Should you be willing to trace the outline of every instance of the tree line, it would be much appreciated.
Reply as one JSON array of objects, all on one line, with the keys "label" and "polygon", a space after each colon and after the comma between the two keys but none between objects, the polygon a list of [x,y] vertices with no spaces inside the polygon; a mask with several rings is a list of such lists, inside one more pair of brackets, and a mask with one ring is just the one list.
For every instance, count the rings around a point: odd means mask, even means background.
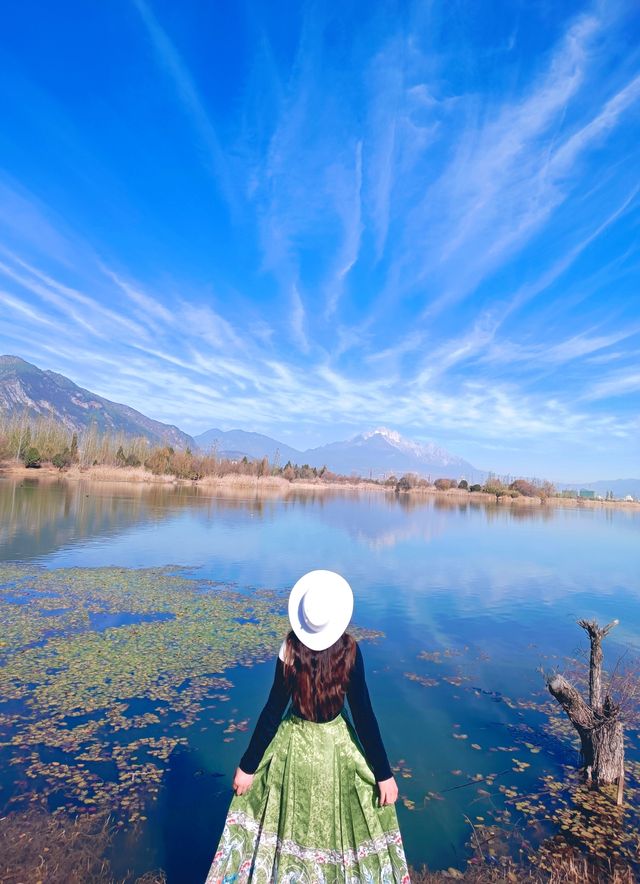
[{"label": "tree line", "polygon": [[288,462],[283,466],[270,462],[268,458],[233,458],[218,455],[215,448],[209,452],[175,449],[169,445],[153,445],[144,437],[132,438],[122,433],[101,431],[95,424],[79,434],[52,418],[34,420],[24,417],[0,418],[0,460],[21,460],[27,467],[36,469],[43,464],[50,464],[62,472],[72,467],[110,466],[116,468],[143,468],[155,475],[169,475],[179,479],[195,481],[208,477],[235,475],[259,478],[273,476],[290,481],[300,480],[355,484],[374,483],[399,493],[434,488],[439,491],[457,489],[475,493],[482,492],[495,495],[496,499],[521,496],[545,498],[557,494],[552,483],[516,479],[508,484],[491,475],[484,483],[470,484],[466,479],[438,478],[433,482],[412,472],[380,479],[364,478],[354,473],[348,476],[332,472],[326,465],[321,467]]}]

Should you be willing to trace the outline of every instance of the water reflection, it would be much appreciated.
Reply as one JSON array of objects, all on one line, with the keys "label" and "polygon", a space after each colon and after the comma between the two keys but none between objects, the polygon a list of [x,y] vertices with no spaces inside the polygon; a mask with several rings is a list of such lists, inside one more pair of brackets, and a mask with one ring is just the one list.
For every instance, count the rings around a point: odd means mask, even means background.
[{"label": "water reflection", "polygon": [[[169,486],[149,484],[72,482],[64,480],[29,478],[20,481],[0,480],[0,558],[7,560],[20,560],[45,555],[70,544],[79,544],[88,539],[95,541],[126,532],[130,527],[165,521],[180,512],[195,509],[210,513],[220,510],[235,512],[247,512],[259,517],[272,510],[278,501],[277,495],[251,494],[250,489],[227,489],[213,497],[210,490],[186,486]],[[291,502],[300,503],[297,495]]]},{"label": "water reflection", "polygon": [[[532,780],[549,769],[559,771],[569,744],[548,734],[540,711],[506,703],[507,698],[538,697],[544,690],[537,666],[562,665],[563,654],[572,654],[579,640],[574,621],[580,616],[622,621],[606,645],[608,658],[614,660],[627,648],[639,649],[640,621],[640,512],[631,510],[513,506],[466,497],[342,491],[292,491],[287,497],[245,489],[78,483],[37,479],[24,482],[0,481],[0,560],[36,559],[48,567],[146,566],[184,564],[205,578],[233,583],[247,593],[251,587],[275,588],[283,594],[305,570],[323,566],[347,574],[356,594],[357,623],[384,633],[384,639],[364,645],[372,692],[391,759],[405,759],[414,776],[402,782],[402,792],[416,807],[401,805],[399,812],[412,862],[445,867],[460,863],[468,831],[463,815],[481,813],[473,790],[455,790],[458,769],[468,777],[503,769],[502,748],[518,745]],[[171,881],[201,881],[229,794],[229,783],[243,742],[212,731],[209,713],[188,732],[189,750],[176,757],[167,787],[138,844],[118,843],[122,864],[140,863],[140,874],[151,865],[166,867]],[[234,689],[226,716],[254,721],[272,678],[271,663],[233,674]],[[104,635],[115,626],[124,631],[150,618],[124,610],[94,613],[90,626]],[[197,827],[184,830],[184,809],[200,805],[209,796]],[[29,586],[19,586],[4,601],[29,602]],[[55,627],[64,601],[52,601],[50,627]],[[425,802],[425,794],[446,792],[446,801]],[[193,862],[186,868],[184,851],[173,847],[185,843]],[[542,750],[529,758],[527,744],[535,742]],[[527,781],[507,763],[513,779]],[[235,622],[246,625],[252,618],[244,615]]]},{"label": "water reflection", "polygon": [[125,497],[114,496],[113,491],[105,494],[104,489],[90,488],[83,483],[25,481],[18,483],[5,481],[0,484],[0,555],[7,560],[21,560],[38,555],[46,555],[67,544],[81,542],[86,539],[105,537],[152,518],[152,511],[161,514],[162,510],[154,509],[153,496],[130,493]]},{"label": "water reflection", "polygon": [[[563,525],[576,518],[576,510],[557,508],[551,505],[505,505],[472,497],[398,494],[386,491],[318,490],[292,490],[284,497],[275,489],[227,488],[149,484],[72,482],[59,479],[30,478],[19,481],[0,479],[0,559],[22,560],[46,556],[60,549],[91,543],[106,543],[135,529],[157,526],[183,516],[208,521],[230,517],[234,525],[248,524],[249,520],[270,521],[289,514],[306,512],[318,523],[344,534],[372,550],[382,550],[413,542],[431,543],[445,533],[466,533],[462,525],[472,522],[478,530],[480,524],[557,523]],[[602,509],[580,511],[583,520],[600,524],[640,524],[640,514],[634,510]]]}]

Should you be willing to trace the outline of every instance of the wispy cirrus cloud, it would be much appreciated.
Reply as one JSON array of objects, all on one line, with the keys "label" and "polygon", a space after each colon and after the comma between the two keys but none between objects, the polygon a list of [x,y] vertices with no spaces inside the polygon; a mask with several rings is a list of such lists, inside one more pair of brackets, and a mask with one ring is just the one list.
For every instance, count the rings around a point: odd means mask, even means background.
[{"label": "wispy cirrus cloud", "polygon": [[306,320],[306,313],[297,283],[293,282],[291,288],[291,330],[293,338],[302,352],[307,353],[309,350],[309,341],[305,330]]},{"label": "wispy cirrus cloud", "polygon": [[202,144],[206,150],[205,162],[212,174],[216,184],[232,211],[236,212],[238,207],[237,185],[233,182],[228,163],[214,124],[199,93],[191,73],[181,57],[174,44],[160,24],[149,3],[144,0],[130,0],[139,13],[159,62],[176,89],[176,93]]},{"label": "wispy cirrus cloud", "polygon": [[[93,390],[196,432],[213,424],[254,428],[304,446],[380,423],[456,446],[471,462],[503,450],[505,462],[479,465],[505,469],[531,459],[560,465],[571,447],[606,461],[604,440],[619,440],[617,461],[632,464],[637,390],[639,184],[631,160],[640,130],[640,51],[627,40],[635,12],[609,0],[582,7],[575,16],[558,7],[543,28],[536,10],[506,11],[491,30],[472,28],[456,30],[442,5],[410,3],[400,18],[373,7],[325,9],[308,5],[281,21],[254,8],[248,22],[229,12],[229,59],[203,62],[202,35],[189,7],[168,8],[162,0],[131,0],[135,13],[117,31],[126,48],[115,69],[135,85],[129,91],[95,74],[91,107],[103,107],[105,122],[93,143],[89,113],[54,80],[47,87],[73,123],[64,131],[67,141],[78,131],[88,140],[75,150],[72,179],[64,139],[49,143],[51,164],[29,148],[29,130],[23,118],[11,120],[19,149],[0,178],[0,332],[2,348],[63,372]],[[148,94],[134,87],[148,79],[164,115],[161,128],[148,107]],[[140,167],[157,145],[159,155],[193,160]],[[62,65],[66,35],[58,34],[61,49],[48,63]],[[225,91],[225,103],[224,117],[211,96]],[[121,14],[106,7],[95,14],[109,18]],[[520,39],[526,28],[537,34],[534,41]],[[225,204],[211,198],[211,180]],[[132,219],[122,230],[113,218]],[[20,114],[37,113],[25,102]]]},{"label": "wispy cirrus cloud", "polygon": [[592,388],[587,390],[583,395],[583,399],[590,400],[609,399],[613,397],[625,396],[640,391],[640,372],[635,371],[630,373],[622,372],[611,375],[595,384]]},{"label": "wispy cirrus cloud", "polygon": [[[491,273],[502,266],[537,234],[553,212],[566,201],[580,176],[572,173],[581,156],[619,123],[623,113],[639,96],[637,78],[626,84],[592,117],[593,101],[586,106],[580,90],[586,81],[591,60],[589,49],[605,26],[606,16],[586,15],[571,26],[550,59],[548,67],[528,95],[508,102],[496,112],[489,109],[489,121],[479,124],[474,120],[465,127],[450,163],[412,212],[409,230],[421,229],[426,261],[417,266],[410,256],[403,259],[413,275],[405,275],[405,286],[414,286],[424,280],[430,271],[444,283],[445,291],[428,302],[425,315],[431,315],[455,304],[460,299],[471,295]],[[590,118],[567,137],[563,130],[576,123],[568,109],[574,100]]]},{"label": "wispy cirrus cloud", "polygon": [[[97,392],[122,400],[123,389],[136,396],[135,405],[149,412],[145,390],[155,388],[154,401],[161,403],[160,416],[168,419],[165,409],[183,417],[199,413],[207,425],[209,407],[221,419],[241,422],[248,408],[260,426],[284,419],[294,422],[314,415],[315,420],[330,422],[348,414],[355,425],[378,422],[381,414],[403,426],[416,426],[436,420],[441,430],[469,428],[478,433],[478,421],[483,422],[482,438],[495,439],[508,432],[512,438],[529,434],[573,435],[609,431],[625,432],[624,424],[617,425],[612,416],[604,416],[595,422],[588,413],[578,413],[544,395],[531,396],[523,403],[521,391],[510,385],[488,387],[469,381],[451,393],[437,386],[407,386],[405,377],[388,374],[357,380],[331,367],[324,356],[314,364],[312,381],[294,362],[278,359],[258,346],[240,347],[228,323],[219,321],[211,311],[187,307],[184,316],[189,319],[178,348],[170,338],[176,316],[168,315],[155,344],[146,344],[130,329],[130,336],[113,342],[107,364],[117,371],[116,378],[103,372],[105,357],[91,350],[96,343],[87,337],[86,331],[99,338],[100,309],[83,328],[82,350],[78,350],[79,336],[73,325],[54,323],[58,335],[55,350],[58,354],[82,352],[83,359],[103,377]],[[434,356],[443,370],[474,351],[476,338],[488,332],[479,330],[466,341],[452,342],[448,354],[444,348]],[[621,334],[565,342],[564,349],[573,347],[574,359],[620,341]],[[36,318],[34,310],[5,294],[2,301],[14,314],[14,323],[23,314],[23,331]],[[551,352],[534,354],[539,359],[557,360]],[[604,384],[590,393],[592,398],[606,393]],[[57,306],[44,298],[41,311]],[[46,325],[51,324],[43,312],[38,318]],[[210,348],[202,350],[203,331]],[[166,335],[169,350],[159,346]],[[632,384],[628,378],[617,386]],[[517,358],[532,358],[531,352]],[[177,389],[182,391],[178,402]]]},{"label": "wispy cirrus cloud", "polygon": [[357,262],[363,229],[361,205],[362,177],[362,140],[355,145],[354,170],[350,173],[338,168],[331,169],[329,174],[332,180],[331,187],[335,194],[336,213],[340,219],[343,229],[343,238],[336,257],[336,269],[330,282],[326,308],[326,315],[329,319],[334,313],[344,289],[345,282],[351,270]]}]

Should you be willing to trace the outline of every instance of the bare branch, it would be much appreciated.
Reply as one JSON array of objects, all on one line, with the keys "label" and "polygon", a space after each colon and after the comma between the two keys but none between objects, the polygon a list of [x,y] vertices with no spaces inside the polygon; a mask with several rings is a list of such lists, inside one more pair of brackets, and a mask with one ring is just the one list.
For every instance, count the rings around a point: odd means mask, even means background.
[{"label": "bare branch", "polygon": [[606,636],[613,628],[619,624],[619,619],[615,619],[605,626],[600,628],[596,620],[591,620],[581,619],[577,621],[578,625],[587,631],[590,636],[594,636],[600,638],[600,639]]},{"label": "bare branch", "polygon": [[556,674],[546,681],[549,691],[565,710],[569,718],[579,732],[591,730],[595,725],[595,717],[592,709],[585,702],[577,689],[572,685],[560,674]]}]

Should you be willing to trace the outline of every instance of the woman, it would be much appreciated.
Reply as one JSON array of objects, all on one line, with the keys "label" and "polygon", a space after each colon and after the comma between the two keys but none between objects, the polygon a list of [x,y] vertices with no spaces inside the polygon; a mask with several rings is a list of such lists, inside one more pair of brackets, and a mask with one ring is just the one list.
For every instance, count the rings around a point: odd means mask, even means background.
[{"label": "woman", "polygon": [[[279,651],[273,685],[248,747],[235,774],[233,785],[235,793],[206,884],[228,884],[284,882],[291,884],[398,884],[410,881],[394,805],[398,794],[366,687],[362,657],[356,641],[346,632],[353,610],[353,595],[348,583],[340,575],[327,571],[313,571],[303,576],[291,590],[288,609],[292,629]],[[362,749],[342,711],[346,696]],[[283,720],[282,715],[291,700],[291,710]]]}]

